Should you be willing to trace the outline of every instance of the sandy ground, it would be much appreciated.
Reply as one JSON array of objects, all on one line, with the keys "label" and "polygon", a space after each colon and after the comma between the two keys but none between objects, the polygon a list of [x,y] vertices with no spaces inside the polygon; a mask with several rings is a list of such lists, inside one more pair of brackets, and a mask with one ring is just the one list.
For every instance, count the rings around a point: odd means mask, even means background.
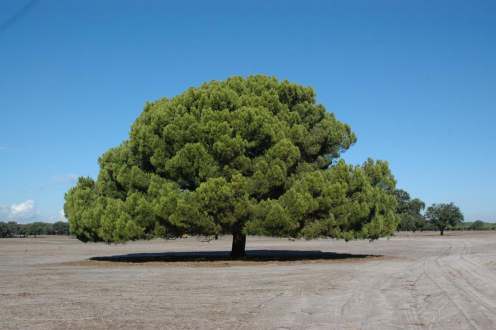
[{"label": "sandy ground", "polygon": [[[137,252],[140,257],[155,257],[160,252],[215,251],[229,250],[230,236],[217,241],[203,242],[195,238],[167,241],[141,241],[123,245],[83,244],[74,239],[50,237],[0,240],[0,329],[226,329],[496,329],[496,232],[459,232],[440,237],[433,233],[397,236],[388,240],[344,242],[331,240],[299,241],[249,237],[248,249],[257,251],[278,250],[277,259],[295,259],[291,261],[235,261],[195,262],[184,260],[177,262],[124,262],[118,258],[113,261],[87,261],[92,256],[122,256]],[[318,251],[353,254],[345,255],[321,254],[325,259],[310,260]],[[184,254],[165,254],[180,257],[184,259]],[[309,253],[287,251],[316,251]],[[362,257],[372,255],[383,257]]]}]

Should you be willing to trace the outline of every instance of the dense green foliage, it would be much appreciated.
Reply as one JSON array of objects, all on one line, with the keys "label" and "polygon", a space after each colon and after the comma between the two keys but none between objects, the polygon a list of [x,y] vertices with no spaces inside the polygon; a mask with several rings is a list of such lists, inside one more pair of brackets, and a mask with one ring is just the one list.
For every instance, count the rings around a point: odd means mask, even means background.
[{"label": "dense green foliage", "polygon": [[469,227],[469,229],[474,230],[485,230],[487,225],[487,224],[480,220],[478,220],[473,222],[472,222]]},{"label": "dense green foliage", "polygon": [[460,224],[463,223],[464,217],[462,213],[458,207],[453,203],[447,204],[434,204],[427,209],[425,216],[427,221],[439,230],[441,235],[443,235],[445,230],[451,227],[455,227]]},{"label": "dense green foliage", "polygon": [[471,221],[466,221],[448,229],[453,230],[496,230],[496,223],[492,222],[485,222],[481,220],[475,220],[477,221],[469,222]]},{"label": "dense green foliage", "polygon": [[399,189],[395,191],[395,194],[398,202],[397,207],[397,213],[400,218],[400,222],[398,226],[398,230],[403,231],[413,231],[422,230],[425,228],[426,222],[424,217],[421,212],[425,207],[425,203],[418,198],[412,199],[407,191]]},{"label": "dense green foliage", "polygon": [[82,241],[122,242],[135,239],[184,235],[251,234],[315,238],[323,236],[347,239],[362,238],[374,239],[394,233],[398,222],[396,214],[395,182],[386,162],[369,160],[361,166],[350,166],[339,160],[340,154],[356,142],[356,138],[349,126],[339,121],[321,105],[316,103],[313,89],[263,76],[253,76],[245,79],[236,77],[223,81],[212,81],[170,99],[165,98],[146,105],[144,110],[133,125],[128,139],[99,158],[100,172],[96,181],[90,178],[80,178],[76,186],[66,194],[65,212],[72,231]]},{"label": "dense green foliage", "polygon": [[60,221],[59,222],[51,223],[37,222],[26,224],[19,224],[15,222],[0,222],[0,238],[17,237],[44,235],[69,235],[69,223]]}]

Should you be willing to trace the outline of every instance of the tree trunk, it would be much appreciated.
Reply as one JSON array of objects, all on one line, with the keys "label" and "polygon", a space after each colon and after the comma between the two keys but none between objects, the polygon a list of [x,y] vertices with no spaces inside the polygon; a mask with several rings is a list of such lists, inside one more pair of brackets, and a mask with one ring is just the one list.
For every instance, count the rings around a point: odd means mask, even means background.
[{"label": "tree trunk", "polygon": [[231,258],[241,258],[245,257],[245,255],[246,235],[245,235],[240,232],[235,232],[237,233],[233,233],[233,237],[231,254]]},{"label": "tree trunk", "polygon": [[443,236],[444,234],[444,229],[441,229],[440,231],[440,235]]}]

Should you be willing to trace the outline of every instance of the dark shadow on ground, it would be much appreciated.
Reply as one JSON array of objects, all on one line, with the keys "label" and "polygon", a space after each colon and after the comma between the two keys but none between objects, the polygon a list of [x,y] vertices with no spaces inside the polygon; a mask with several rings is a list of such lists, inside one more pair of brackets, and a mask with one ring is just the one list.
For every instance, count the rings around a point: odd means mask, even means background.
[{"label": "dark shadow on ground", "polygon": [[297,250],[248,250],[245,257],[241,259],[234,259],[230,257],[230,251],[179,252],[147,253],[141,253],[121,255],[105,256],[92,257],[90,260],[99,261],[124,262],[128,263],[159,262],[185,262],[208,261],[222,261],[235,260],[258,261],[262,262],[267,261],[294,261],[317,260],[361,259],[372,257],[382,257],[379,255],[353,254],[344,253],[324,252],[316,250],[303,251]]}]

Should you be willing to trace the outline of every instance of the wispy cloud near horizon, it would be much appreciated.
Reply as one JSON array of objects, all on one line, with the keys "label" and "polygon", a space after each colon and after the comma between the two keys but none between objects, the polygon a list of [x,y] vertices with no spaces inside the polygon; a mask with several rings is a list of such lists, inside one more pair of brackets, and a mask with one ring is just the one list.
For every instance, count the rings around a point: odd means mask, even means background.
[{"label": "wispy cloud near horizon", "polygon": [[34,201],[32,200],[27,200],[24,202],[22,202],[18,204],[12,204],[10,208],[11,210],[11,214],[15,216],[16,215],[20,215],[33,212],[34,210]]},{"label": "wispy cloud near horizon", "polygon": [[35,202],[31,199],[18,203],[14,203],[10,205],[6,206],[0,206],[0,222],[5,220],[10,221],[15,221],[20,223],[24,223],[36,221],[40,220],[40,215],[36,207]]},{"label": "wispy cloud near horizon", "polygon": [[54,176],[52,178],[53,182],[59,184],[64,184],[69,183],[71,184],[76,182],[79,176],[75,174],[69,173],[71,174],[66,174]]},{"label": "wispy cloud near horizon", "polygon": [[45,215],[40,213],[34,200],[30,199],[19,203],[14,203],[10,205],[0,205],[0,221],[14,221],[18,223],[29,223],[38,221],[47,222],[51,223],[59,221],[67,221],[63,209],[61,209],[57,212],[51,215]]}]

